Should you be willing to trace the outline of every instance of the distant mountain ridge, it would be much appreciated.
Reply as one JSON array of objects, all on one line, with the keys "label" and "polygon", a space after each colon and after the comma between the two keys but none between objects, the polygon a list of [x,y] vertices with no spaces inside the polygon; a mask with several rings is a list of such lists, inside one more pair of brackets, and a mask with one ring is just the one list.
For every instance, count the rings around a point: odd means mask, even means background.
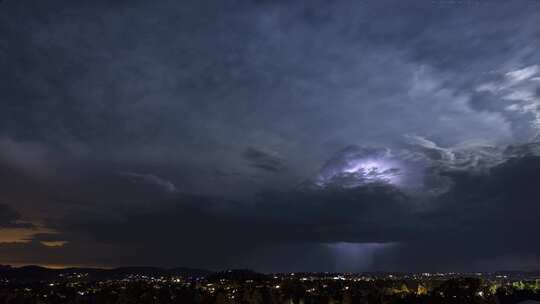
[{"label": "distant mountain ridge", "polygon": [[175,276],[188,277],[204,277],[212,274],[215,272],[207,270],[179,267],[166,269],[157,267],[122,267],[111,269],[76,267],[56,269],[33,265],[18,267],[14,267],[7,265],[0,265],[0,278],[21,281],[46,281],[64,278],[78,274],[85,275],[83,279],[90,281],[97,280],[120,279],[130,275],[141,275],[157,277]]},{"label": "distant mountain ridge", "polygon": [[[168,277],[175,276],[187,278],[199,278],[203,277],[210,282],[223,280],[243,282],[247,280],[260,281],[269,279],[270,275],[247,269],[232,269],[220,271],[212,271],[208,270],[183,267],[169,268],[163,268],[146,266],[121,267],[112,269],[84,267],[73,267],[57,269],[34,265],[15,267],[8,265],[0,265],[0,279],[5,279],[22,282],[52,281],[54,280],[58,281],[72,279],[76,277],[80,280],[90,281],[107,280],[116,280],[125,278],[131,275],[138,275],[152,277]],[[505,271],[485,272],[482,276],[507,276],[514,279],[522,279],[531,278],[540,279],[540,271],[511,271]],[[376,277],[383,277],[390,274],[397,275],[410,275],[416,273],[404,272],[363,272],[359,274]],[[297,272],[297,275],[322,276],[337,275],[341,273],[317,272]],[[461,277],[476,276],[476,272],[468,273],[455,273],[455,276]]]},{"label": "distant mountain ridge", "polygon": [[269,280],[270,276],[247,269],[230,269],[232,270],[227,270],[213,273],[206,277],[209,282],[217,282],[221,280],[233,281],[240,282],[244,282],[249,280],[254,281],[260,281]]}]

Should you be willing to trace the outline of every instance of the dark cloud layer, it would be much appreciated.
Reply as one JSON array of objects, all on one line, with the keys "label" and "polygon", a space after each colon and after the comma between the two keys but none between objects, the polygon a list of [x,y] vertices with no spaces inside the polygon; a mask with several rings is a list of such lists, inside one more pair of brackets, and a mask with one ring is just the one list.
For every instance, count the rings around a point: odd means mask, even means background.
[{"label": "dark cloud layer", "polygon": [[33,227],[30,223],[20,222],[19,221],[21,217],[19,213],[11,208],[9,205],[5,204],[0,204],[0,227],[3,228],[31,228]]},{"label": "dark cloud layer", "polygon": [[265,271],[288,270],[385,270],[540,268],[540,248],[530,240],[540,229],[537,222],[540,170],[540,57],[540,4],[535,1],[294,1],[113,1],[19,1],[0,2],[0,234],[21,235],[21,242],[0,241],[0,262],[106,266],[144,264],[219,268],[250,267]]},{"label": "dark cloud layer", "polygon": [[264,170],[272,172],[278,172],[284,170],[286,166],[285,165],[283,160],[276,156],[270,154],[266,152],[252,147],[248,147],[244,152],[244,157],[250,162],[251,166]]}]

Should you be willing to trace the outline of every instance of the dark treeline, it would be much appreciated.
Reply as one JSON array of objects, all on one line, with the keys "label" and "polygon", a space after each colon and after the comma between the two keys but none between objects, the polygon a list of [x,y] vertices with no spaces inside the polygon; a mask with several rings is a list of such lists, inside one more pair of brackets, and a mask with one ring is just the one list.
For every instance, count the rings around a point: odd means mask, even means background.
[{"label": "dark treeline", "polygon": [[250,281],[244,282],[223,281],[219,284],[209,283],[186,283],[176,284],[172,282],[118,281],[61,284],[41,283],[23,284],[5,283],[0,290],[0,303],[7,304],[69,304],[159,304],[163,303],[240,304],[299,304],[362,303],[377,304],[408,303],[489,304],[517,303],[527,300],[540,300],[540,293],[535,288],[524,288],[518,284],[501,285],[496,288],[483,280],[461,278],[435,283],[420,283],[380,280],[365,282],[328,281],[308,282],[288,279],[281,281],[281,285],[276,285]]}]

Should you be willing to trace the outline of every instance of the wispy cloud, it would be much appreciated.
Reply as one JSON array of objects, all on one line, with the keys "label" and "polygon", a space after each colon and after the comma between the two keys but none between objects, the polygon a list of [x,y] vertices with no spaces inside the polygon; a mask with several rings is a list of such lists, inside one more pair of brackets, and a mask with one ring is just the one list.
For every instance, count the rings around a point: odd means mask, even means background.
[{"label": "wispy cloud", "polygon": [[118,172],[118,174],[129,179],[133,183],[137,184],[138,183],[157,186],[167,192],[173,193],[178,191],[176,185],[170,181],[162,178],[158,176],[151,174],[144,174],[132,172],[128,172],[122,171],[123,172]]}]

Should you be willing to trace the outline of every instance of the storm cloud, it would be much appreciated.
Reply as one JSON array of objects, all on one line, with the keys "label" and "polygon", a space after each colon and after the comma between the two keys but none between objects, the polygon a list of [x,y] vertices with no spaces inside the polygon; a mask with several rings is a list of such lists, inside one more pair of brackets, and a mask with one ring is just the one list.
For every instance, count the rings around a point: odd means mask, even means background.
[{"label": "storm cloud", "polygon": [[341,270],[499,269],[540,267],[540,248],[529,241],[540,229],[534,217],[539,212],[538,193],[540,154],[540,67],[540,5],[533,1],[382,1],[168,1],[34,1],[0,1],[0,227],[11,236],[24,235],[19,242],[0,242],[1,263],[110,266],[127,265],[189,266],[206,268],[248,267],[266,271]]}]

